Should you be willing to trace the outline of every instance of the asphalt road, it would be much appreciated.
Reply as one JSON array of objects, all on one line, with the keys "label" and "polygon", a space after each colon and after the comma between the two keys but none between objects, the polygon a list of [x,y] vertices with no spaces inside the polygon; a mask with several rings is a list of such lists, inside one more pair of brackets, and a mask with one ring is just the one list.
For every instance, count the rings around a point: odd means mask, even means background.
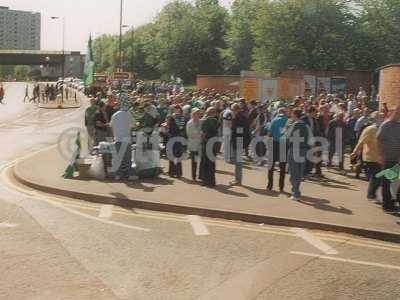
[{"label": "asphalt road", "polygon": [[21,186],[10,178],[9,165],[14,161],[57,142],[61,133],[71,127],[80,126],[84,109],[68,111],[56,110],[43,111],[30,104],[23,104],[19,97],[23,94],[24,84],[7,85],[6,104],[0,107],[1,168],[0,205],[0,299],[220,299],[400,299],[400,245],[375,241],[337,234],[202,218],[137,210],[127,210],[122,208],[85,203],[80,201],[41,194]]}]

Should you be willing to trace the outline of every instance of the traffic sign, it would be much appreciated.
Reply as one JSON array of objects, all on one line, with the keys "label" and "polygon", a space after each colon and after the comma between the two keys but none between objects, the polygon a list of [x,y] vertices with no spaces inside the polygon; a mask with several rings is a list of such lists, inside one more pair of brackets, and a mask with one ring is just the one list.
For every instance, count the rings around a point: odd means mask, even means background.
[{"label": "traffic sign", "polygon": [[116,80],[126,80],[130,79],[130,73],[126,72],[116,72],[113,74],[113,78]]}]

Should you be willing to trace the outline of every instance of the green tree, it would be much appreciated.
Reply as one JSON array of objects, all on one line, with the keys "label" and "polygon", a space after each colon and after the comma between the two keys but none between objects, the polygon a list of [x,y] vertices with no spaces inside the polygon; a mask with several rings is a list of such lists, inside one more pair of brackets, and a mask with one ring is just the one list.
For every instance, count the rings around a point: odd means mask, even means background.
[{"label": "green tree", "polygon": [[157,68],[164,78],[169,78],[171,75],[178,76],[186,80],[192,80],[194,75],[198,70],[198,40],[195,33],[196,27],[194,20],[194,13],[193,6],[187,2],[178,0],[172,2],[165,6],[157,18],[155,25],[155,34],[153,43],[146,46],[149,57],[148,61]]},{"label": "green tree", "polygon": [[0,78],[4,78],[10,76],[14,76],[14,72],[15,66],[3,65],[1,65],[0,68]]},{"label": "green tree", "polygon": [[225,39],[225,35],[227,27],[228,13],[220,4],[218,0],[196,0],[195,2],[194,17],[195,29],[194,33],[196,37],[198,47],[196,60],[197,60],[199,74],[219,74],[223,72],[223,64],[218,51],[226,46]]},{"label": "green tree", "polygon": [[19,65],[14,67],[14,75],[17,79],[18,80],[26,80],[29,76],[30,72],[30,68],[27,66],[21,65]]},{"label": "green tree", "polygon": [[150,23],[131,30],[125,33],[123,39],[123,48],[125,49],[124,56],[124,69],[134,73],[138,74],[139,78],[146,79],[158,79],[160,75],[157,69],[149,60],[149,53],[151,53],[155,31],[154,25]]},{"label": "green tree", "polygon": [[93,40],[93,57],[95,64],[96,72],[100,73],[107,72],[111,73],[115,71],[117,66],[118,42],[117,36],[113,35],[103,35]]},{"label": "green tree", "polygon": [[220,49],[220,56],[223,62],[225,72],[234,74],[238,74],[242,70],[250,70],[252,63],[252,57],[254,45],[254,36],[252,30],[252,25],[258,10],[262,6],[266,6],[267,2],[263,0],[235,0],[232,4],[228,25],[229,28],[226,34],[225,39],[227,46],[225,49]]},{"label": "green tree", "polygon": [[347,0],[282,0],[271,2],[257,13],[253,28],[256,46],[254,52],[254,61],[253,66],[257,69],[271,69],[275,71],[298,68],[303,69],[344,69],[348,65],[350,57],[347,46],[352,42],[352,34],[354,30],[354,17]]},{"label": "green tree", "polygon": [[351,52],[353,55],[353,61],[360,66],[367,69],[372,69],[387,64],[400,61],[400,54],[398,49],[400,48],[400,0],[357,0],[356,3],[359,13],[359,17],[357,25],[358,34],[354,44],[355,46]]}]

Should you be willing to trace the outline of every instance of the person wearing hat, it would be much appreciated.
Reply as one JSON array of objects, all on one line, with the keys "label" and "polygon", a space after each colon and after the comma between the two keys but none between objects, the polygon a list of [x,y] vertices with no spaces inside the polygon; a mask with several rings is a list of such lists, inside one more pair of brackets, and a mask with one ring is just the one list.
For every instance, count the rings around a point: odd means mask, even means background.
[{"label": "person wearing hat", "polygon": [[201,130],[200,113],[200,109],[196,108],[193,108],[191,114],[191,118],[186,126],[186,132],[188,139],[188,149],[190,153],[191,162],[192,176],[192,180],[196,182],[197,176],[198,162],[200,157],[201,149],[201,136],[202,138]]},{"label": "person wearing hat", "polygon": [[119,110],[112,117],[110,122],[110,126],[112,129],[114,137],[116,152],[117,157],[112,161],[116,162],[116,165],[113,165],[113,170],[115,175],[115,179],[119,180],[122,178],[126,178],[130,180],[136,180],[138,177],[133,176],[132,163],[132,150],[131,148],[132,144],[131,131],[134,125],[134,121],[132,115],[129,111],[130,105],[130,100],[127,95],[121,94],[119,97]]}]

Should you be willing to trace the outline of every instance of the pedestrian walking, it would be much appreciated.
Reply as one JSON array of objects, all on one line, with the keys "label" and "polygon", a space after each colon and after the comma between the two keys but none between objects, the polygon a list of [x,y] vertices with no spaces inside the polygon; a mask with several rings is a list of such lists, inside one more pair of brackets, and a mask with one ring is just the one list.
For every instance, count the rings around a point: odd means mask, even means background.
[{"label": "pedestrian walking", "polygon": [[169,165],[169,169],[168,173],[170,177],[180,178],[183,176],[182,163],[181,161],[185,150],[184,145],[179,139],[185,137],[185,132],[186,126],[182,108],[179,104],[174,106],[175,111],[173,115],[168,117],[167,124],[169,141],[171,141],[172,151],[168,153]]},{"label": "pedestrian walking", "polygon": [[[381,164],[384,170],[392,168],[400,162],[400,104],[395,109],[390,112],[391,114],[390,119],[383,123],[378,132],[377,136],[379,149],[380,159]],[[382,182],[383,196],[383,210],[390,213],[399,211],[396,208],[395,203],[391,191],[391,183],[387,178],[383,178]]]},{"label": "pedestrian walking", "polygon": [[85,126],[87,130],[88,136],[88,150],[90,154],[91,152],[92,154],[96,139],[95,116],[98,110],[98,106],[96,104],[96,99],[93,97],[90,98],[90,103],[91,105],[86,109],[85,114]]},{"label": "pedestrian walking", "polygon": [[188,139],[188,148],[190,155],[191,162],[192,180],[195,181],[197,180],[197,175],[198,165],[200,160],[201,148],[201,133],[200,110],[197,108],[193,108],[190,121],[186,124],[186,132]]},{"label": "pedestrian walking", "polygon": [[[302,117],[303,122],[310,128],[312,133],[314,137],[321,137],[323,136],[321,128],[320,123],[317,119],[317,114],[318,110],[314,106],[310,106],[307,111],[306,116]],[[313,161],[307,158],[306,164],[305,175],[311,175],[314,167],[316,168],[315,175],[318,176],[322,176],[322,153],[323,152],[319,151],[315,153],[316,155],[317,161]],[[322,146],[320,142],[314,144],[311,148],[319,148]]]},{"label": "pedestrian walking", "polygon": [[25,95],[23,100],[24,104],[28,99],[29,102],[29,87],[30,86],[26,85],[25,90]]},{"label": "pedestrian walking", "polygon": [[232,155],[231,134],[232,136],[231,129],[232,125],[233,113],[230,106],[228,105],[222,113],[222,129],[223,143],[224,159],[226,163],[231,163],[232,161]]},{"label": "pedestrian walking", "polygon": [[306,161],[307,153],[310,148],[310,143],[312,136],[311,130],[302,119],[303,113],[301,109],[295,109],[292,114],[293,123],[288,133],[288,142],[289,147],[288,154],[288,160],[289,168],[290,180],[292,187],[292,195],[291,199],[295,201],[299,201],[301,196],[300,186],[303,179],[306,166]]},{"label": "pedestrian walking", "polygon": [[4,85],[0,85],[0,103],[3,104],[4,104],[3,99],[4,101],[5,94],[5,90],[3,86]]},{"label": "pedestrian walking", "polygon": [[234,161],[235,169],[235,180],[229,184],[233,186],[237,185],[238,186],[242,185],[242,176],[243,178],[242,169],[242,165],[245,143],[244,145],[245,133],[245,129],[247,125],[247,119],[244,113],[239,104],[235,103],[232,107],[233,116],[232,125],[232,139],[231,144],[232,150],[232,156]]},{"label": "pedestrian walking", "polygon": [[215,175],[216,171],[216,164],[215,162],[217,153],[216,144],[216,139],[218,135],[218,128],[219,126],[215,108],[209,107],[207,111],[205,119],[203,121],[201,129],[202,131],[202,149],[200,169],[200,178],[203,182],[204,186],[212,187],[216,186],[216,179]]},{"label": "pedestrian walking", "polygon": [[351,153],[351,158],[354,159],[358,157],[362,154],[363,159],[367,169],[369,183],[367,199],[371,200],[377,200],[377,191],[381,184],[381,179],[375,176],[382,170],[382,166],[380,164],[379,149],[377,137],[378,130],[384,120],[384,114],[382,113],[376,112],[371,115],[371,120],[375,123],[368,127],[363,131],[355,148],[352,154]]},{"label": "pedestrian walking", "polygon": [[346,128],[346,124],[344,120],[344,113],[339,113],[335,115],[335,119],[329,122],[327,137],[329,142],[329,156],[328,167],[332,167],[333,159],[336,153],[338,159],[338,166],[340,171],[344,172],[344,161],[346,133],[347,133]]},{"label": "pedestrian walking", "polygon": [[[131,181],[139,179],[133,175],[132,162],[132,136],[131,132],[134,124],[134,119],[133,121],[132,115],[129,111],[130,105],[128,97],[124,95],[120,95],[119,98],[120,109],[112,116],[110,123],[110,127],[112,128],[115,144],[115,148],[116,152],[112,155],[117,155],[116,159],[112,160],[118,165],[113,166],[115,173],[115,179],[120,180],[123,178],[127,179]],[[92,98],[94,106],[96,101],[95,98]]]},{"label": "pedestrian walking", "polygon": [[95,143],[97,147],[100,142],[104,142],[107,140],[108,134],[109,124],[109,120],[106,111],[106,106],[104,102],[100,102],[98,109],[94,117],[95,123]]},{"label": "pedestrian walking", "polygon": [[269,162],[268,181],[267,190],[272,191],[274,183],[274,168],[276,163],[279,162],[280,177],[279,180],[279,188],[281,192],[283,192],[285,183],[287,160],[287,150],[286,139],[284,135],[284,131],[289,121],[288,117],[284,108],[280,108],[278,111],[278,115],[272,120],[269,131],[269,136],[272,140],[272,143],[267,144],[273,148],[268,150],[270,154],[268,158]]}]

